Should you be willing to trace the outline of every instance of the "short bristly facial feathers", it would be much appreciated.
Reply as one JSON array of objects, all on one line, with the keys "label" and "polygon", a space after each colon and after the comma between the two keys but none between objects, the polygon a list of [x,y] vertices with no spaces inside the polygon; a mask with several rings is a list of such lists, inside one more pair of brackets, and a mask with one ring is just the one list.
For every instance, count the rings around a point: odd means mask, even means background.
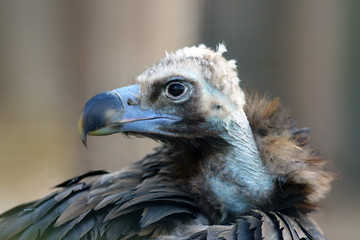
[{"label": "short bristly facial feathers", "polygon": [[[87,134],[94,135],[100,135],[111,134],[115,132],[142,133],[154,137],[159,136],[172,136],[179,137],[183,136],[187,138],[214,135],[218,129],[218,123],[223,120],[236,120],[245,103],[244,93],[239,87],[239,80],[237,76],[235,61],[227,61],[222,55],[226,48],[221,44],[216,52],[215,52],[201,44],[199,47],[194,47],[181,49],[174,53],[169,55],[137,77],[137,84],[128,87],[117,89],[97,95],[86,104],[80,122],[79,129],[84,140]],[[169,119],[174,121],[163,121],[157,124],[153,124],[146,129],[139,126],[133,128],[127,127],[129,123],[140,122],[144,124],[151,120],[160,119],[164,120]]]},{"label": "short bristly facial feathers", "polygon": [[[175,128],[171,130],[178,137],[185,136],[185,138],[207,136],[215,136],[221,128],[219,128],[219,123],[234,120],[245,103],[244,93],[239,87],[239,80],[237,76],[235,61],[227,61],[221,54],[227,49],[222,45],[219,46],[217,51],[215,52],[202,45],[198,47],[184,48],[170,54],[138,76],[136,80],[140,87],[141,104],[143,108],[150,108],[160,113],[164,113],[179,116],[183,120],[178,124],[174,124]],[[169,89],[171,92],[173,86],[177,87],[177,83],[181,85],[186,89],[184,95],[175,99],[170,96]]]}]

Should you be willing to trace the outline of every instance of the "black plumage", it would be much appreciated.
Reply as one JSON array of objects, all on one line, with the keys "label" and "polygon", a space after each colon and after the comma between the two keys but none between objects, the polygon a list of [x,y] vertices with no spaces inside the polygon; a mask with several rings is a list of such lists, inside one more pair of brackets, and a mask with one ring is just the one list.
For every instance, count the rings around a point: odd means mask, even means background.
[{"label": "black plumage", "polygon": [[255,93],[243,93],[239,86],[234,61],[228,61],[221,55],[226,50],[221,44],[216,52],[201,45],[199,47],[185,48],[169,55],[137,77],[137,85],[99,94],[88,102],[80,119],[79,130],[84,144],[88,135],[103,135],[117,132],[147,136],[163,142],[163,146],[156,149],[154,153],[118,172],[93,171],[74,178],[57,185],[58,190],[42,199],[16,207],[0,215],[0,239],[326,239],[320,229],[309,217],[329,190],[333,175],[326,167],[327,161],[319,156],[308,144],[309,128],[297,128],[295,122],[281,105],[278,99],[270,100]]}]

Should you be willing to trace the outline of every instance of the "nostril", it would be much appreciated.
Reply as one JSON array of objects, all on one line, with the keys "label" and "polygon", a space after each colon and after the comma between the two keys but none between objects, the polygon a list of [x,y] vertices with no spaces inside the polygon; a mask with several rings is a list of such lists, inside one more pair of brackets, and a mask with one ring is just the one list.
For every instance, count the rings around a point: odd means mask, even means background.
[{"label": "nostril", "polygon": [[129,98],[127,101],[127,103],[129,106],[138,105],[139,103],[140,102],[133,101],[133,100]]}]

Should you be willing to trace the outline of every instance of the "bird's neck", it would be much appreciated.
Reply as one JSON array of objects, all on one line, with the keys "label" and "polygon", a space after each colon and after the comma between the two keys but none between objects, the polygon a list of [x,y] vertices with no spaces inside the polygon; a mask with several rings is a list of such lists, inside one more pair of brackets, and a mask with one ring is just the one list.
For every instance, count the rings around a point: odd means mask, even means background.
[{"label": "bird's neck", "polygon": [[213,197],[217,200],[223,211],[236,215],[244,213],[257,206],[267,199],[271,192],[273,185],[273,180],[264,165],[262,161],[248,121],[244,112],[242,112],[241,116],[237,117],[235,121],[224,122],[224,129],[222,138],[224,138],[229,144],[223,152],[218,152],[211,157],[206,164],[210,166],[204,175],[205,179],[208,184],[208,188]]}]

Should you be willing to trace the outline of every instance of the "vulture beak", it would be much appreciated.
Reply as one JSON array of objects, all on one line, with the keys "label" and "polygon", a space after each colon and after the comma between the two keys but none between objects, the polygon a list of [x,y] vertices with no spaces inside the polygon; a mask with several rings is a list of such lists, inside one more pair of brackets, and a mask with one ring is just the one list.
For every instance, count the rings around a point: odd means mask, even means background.
[{"label": "vulture beak", "polygon": [[87,135],[92,135],[96,136],[107,135],[120,132],[135,133],[163,134],[167,135],[171,134],[161,129],[180,120],[178,116],[163,114],[159,113],[150,108],[145,109],[141,108],[141,98],[138,84],[133,85],[98,94],[92,98],[86,103],[79,120],[78,128],[81,140],[86,147]]}]

